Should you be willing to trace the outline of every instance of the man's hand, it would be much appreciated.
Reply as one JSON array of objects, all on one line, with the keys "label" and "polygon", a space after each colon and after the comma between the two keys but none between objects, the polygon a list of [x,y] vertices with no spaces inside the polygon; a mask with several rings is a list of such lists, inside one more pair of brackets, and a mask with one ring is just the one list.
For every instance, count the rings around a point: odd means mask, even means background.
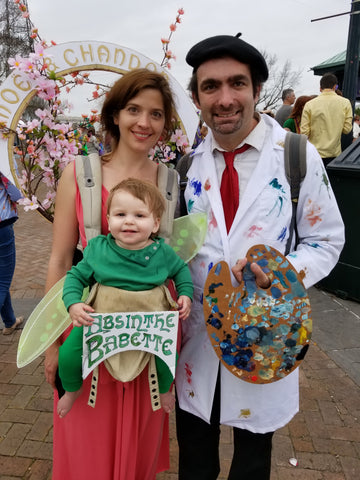
[{"label": "man's hand", "polygon": [[[270,278],[266,275],[258,264],[252,263],[250,266],[251,271],[255,274],[255,280],[258,287],[266,289],[270,287],[271,283]],[[232,272],[239,284],[243,281],[243,270],[247,262],[246,258],[242,259],[239,259],[236,263],[232,268]]]}]

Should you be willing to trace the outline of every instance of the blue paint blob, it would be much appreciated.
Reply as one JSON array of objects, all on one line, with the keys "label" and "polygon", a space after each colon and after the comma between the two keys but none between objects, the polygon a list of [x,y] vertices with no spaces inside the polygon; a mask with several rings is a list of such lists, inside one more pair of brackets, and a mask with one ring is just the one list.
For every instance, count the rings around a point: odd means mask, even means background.
[{"label": "blue paint blob", "polygon": [[283,188],[281,184],[279,183],[277,178],[275,178],[268,184],[274,188],[283,192]]},{"label": "blue paint blob", "polygon": [[[208,288],[209,294],[214,294],[216,289],[219,287],[223,286],[223,283],[219,282],[220,283],[214,283],[210,284]],[[213,299],[214,303],[216,301],[217,303],[217,300]]]},{"label": "blue paint blob", "polygon": [[194,179],[190,183],[190,185],[193,189],[194,195],[199,197],[200,196],[202,187],[201,182]]},{"label": "blue paint blob", "polygon": [[295,272],[291,270],[288,270],[286,273],[286,278],[292,283],[298,282],[297,281],[297,276]]},{"label": "blue paint blob", "polygon": [[222,266],[221,263],[218,263],[216,266],[215,270],[215,274],[218,275],[220,275],[222,270]]},{"label": "blue paint blob", "polygon": [[213,334],[212,332],[211,337],[215,339],[215,341],[219,342],[219,339],[214,332]]},{"label": "blue paint blob", "polygon": [[277,239],[279,241],[283,241],[286,237],[287,227],[285,226],[282,230],[280,234]]},{"label": "blue paint blob", "polygon": [[207,321],[207,323],[218,330],[220,330],[222,328],[222,324],[221,320],[217,318],[210,315]]},{"label": "blue paint blob", "polygon": [[273,272],[275,276],[279,281],[283,288],[287,289],[288,287],[288,285],[285,280],[283,273],[280,271],[274,270],[274,272]]},{"label": "blue paint blob", "polygon": [[306,243],[311,247],[317,249],[317,248],[321,248],[321,246],[317,243]]},{"label": "blue paint blob", "polygon": [[280,289],[274,286],[272,286],[270,290],[272,295],[275,299],[279,299],[281,297],[282,293]]}]

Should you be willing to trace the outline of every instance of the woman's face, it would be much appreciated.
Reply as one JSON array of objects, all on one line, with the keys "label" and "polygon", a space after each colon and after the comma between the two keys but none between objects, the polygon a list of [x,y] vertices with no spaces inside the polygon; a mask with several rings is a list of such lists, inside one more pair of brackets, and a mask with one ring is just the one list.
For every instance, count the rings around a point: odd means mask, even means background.
[{"label": "woman's face", "polygon": [[158,90],[152,88],[148,88],[143,90],[129,101],[126,105],[114,118],[114,123],[119,126],[120,136],[120,143],[135,151],[142,151],[146,154],[157,142],[164,130],[165,122],[164,106],[162,96]]}]

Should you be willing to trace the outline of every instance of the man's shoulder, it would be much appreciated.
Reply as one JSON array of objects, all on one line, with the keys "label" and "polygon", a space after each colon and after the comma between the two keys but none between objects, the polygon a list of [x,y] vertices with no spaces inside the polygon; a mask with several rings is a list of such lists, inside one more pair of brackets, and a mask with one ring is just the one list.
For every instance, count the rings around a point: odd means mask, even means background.
[{"label": "man's shoulder", "polygon": [[292,107],[288,105],[283,105],[285,104],[281,105],[279,109],[278,109],[276,114],[275,117],[280,114],[282,114],[282,113],[290,108],[291,109]]}]

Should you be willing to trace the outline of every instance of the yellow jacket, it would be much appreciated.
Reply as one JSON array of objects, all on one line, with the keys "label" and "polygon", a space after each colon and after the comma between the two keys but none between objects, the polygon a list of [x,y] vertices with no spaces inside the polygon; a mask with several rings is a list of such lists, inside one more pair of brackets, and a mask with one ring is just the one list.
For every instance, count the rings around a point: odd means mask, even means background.
[{"label": "yellow jacket", "polygon": [[316,147],[321,157],[326,158],[337,157],[341,152],[341,133],[348,134],[352,128],[352,108],[349,100],[336,94],[332,89],[324,89],[320,95],[305,104],[302,115],[300,128],[302,133],[306,135],[311,143]]}]

